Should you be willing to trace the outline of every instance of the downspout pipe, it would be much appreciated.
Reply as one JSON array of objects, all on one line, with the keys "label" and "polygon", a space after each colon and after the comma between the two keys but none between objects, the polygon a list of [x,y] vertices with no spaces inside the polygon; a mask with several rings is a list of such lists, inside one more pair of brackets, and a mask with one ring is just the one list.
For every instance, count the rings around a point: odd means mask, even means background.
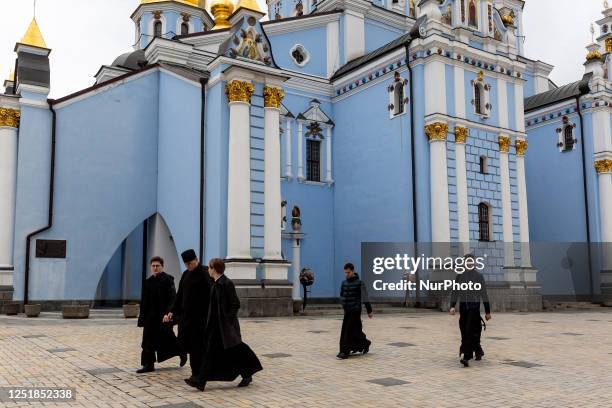
[{"label": "downspout pipe", "polygon": [[200,201],[199,244],[199,256],[200,262],[205,262],[204,258],[205,240],[205,207],[206,169],[205,165],[206,147],[206,88],[209,78],[208,76],[200,78],[201,90],[201,103],[200,138]]},{"label": "downspout pipe", "polygon": [[57,115],[53,105],[55,100],[47,100],[52,117],[51,142],[51,153],[50,168],[49,189],[47,225],[27,235],[26,240],[25,262],[24,281],[24,305],[29,303],[29,286],[30,260],[31,240],[34,236],[52,228],[53,224],[53,211],[54,195],[55,173],[56,145],[56,135]]}]

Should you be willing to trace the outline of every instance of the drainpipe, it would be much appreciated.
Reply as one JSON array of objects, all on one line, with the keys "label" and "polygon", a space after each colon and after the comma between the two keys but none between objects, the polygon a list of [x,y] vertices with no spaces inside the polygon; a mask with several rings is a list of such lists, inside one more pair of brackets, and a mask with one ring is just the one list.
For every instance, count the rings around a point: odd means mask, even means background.
[{"label": "drainpipe", "polygon": [[205,216],[204,212],[205,208],[205,164],[206,142],[205,124],[206,114],[206,86],[208,82],[208,77],[200,78],[201,90],[201,128],[200,143],[201,141],[200,150],[200,217],[199,234],[200,232],[199,241],[199,256],[200,262],[206,262],[203,258],[205,245]]},{"label": "drainpipe", "polygon": [[29,299],[29,283],[30,261],[31,238],[38,234],[51,229],[53,222],[53,210],[55,174],[56,139],[56,112],[53,107],[54,100],[48,100],[48,104],[52,115],[51,154],[50,167],[48,210],[48,218],[47,225],[27,235],[26,240],[25,265],[24,284],[24,305],[28,303]]}]

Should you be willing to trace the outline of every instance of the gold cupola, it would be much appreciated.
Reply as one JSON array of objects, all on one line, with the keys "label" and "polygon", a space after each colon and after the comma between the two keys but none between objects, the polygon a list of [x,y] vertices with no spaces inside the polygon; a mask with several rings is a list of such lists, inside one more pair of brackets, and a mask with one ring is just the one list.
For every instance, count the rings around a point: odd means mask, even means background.
[{"label": "gold cupola", "polygon": [[47,48],[46,44],[39,27],[37,23],[36,18],[33,18],[26,32],[22,38],[20,42],[21,44],[33,46],[41,48]]},{"label": "gold cupola", "polygon": [[[173,1],[197,7],[204,8],[205,4],[205,0],[171,0]],[[163,2],[169,0],[141,0],[139,4],[146,4]]]},{"label": "gold cupola", "polygon": [[243,8],[259,12],[261,13],[261,11],[258,4],[256,0],[239,0],[236,6],[236,10],[242,7]]},{"label": "gold cupola", "polygon": [[210,8],[212,14],[214,18],[215,24],[213,30],[223,29],[227,28],[231,28],[231,23],[230,25],[229,18],[234,10],[234,6],[231,0],[212,0]]}]

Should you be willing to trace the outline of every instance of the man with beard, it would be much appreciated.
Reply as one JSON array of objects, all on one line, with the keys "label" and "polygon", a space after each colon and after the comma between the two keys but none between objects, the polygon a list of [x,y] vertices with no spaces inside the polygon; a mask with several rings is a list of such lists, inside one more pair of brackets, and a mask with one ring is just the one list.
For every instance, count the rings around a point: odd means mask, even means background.
[{"label": "man with beard", "polygon": [[344,311],[344,317],[342,325],[340,343],[340,351],[336,358],[341,359],[346,359],[350,356],[351,352],[361,352],[364,354],[368,353],[371,343],[366,337],[362,330],[362,323],[361,319],[362,303],[365,305],[368,316],[371,320],[373,314],[372,309],[364,282],[360,280],[358,275],[354,270],[354,265],[348,262],[344,267],[344,271],[346,279],[342,284],[340,294],[341,301]]},{"label": "man with beard", "polygon": [[[469,367],[469,360],[472,359],[475,353],[477,361],[481,360],[484,352],[480,344],[482,325],[481,327],[480,303],[484,303],[485,313],[485,318],[487,321],[491,319],[490,306],[486,289],[484,277],[474,268],[474,256],[468,253],[465,257],[466,272],[458,275],[455,281],[457,285],[473,283],[473,285],[480,284],[480,289],[457,291],[453,291],[451,296],[450,311],[450,315],[455,315],[456,311],[455,306],[457,301],[460,301],[459,308],[460,316],[459,323],[461,335],[461,344],[459,354],[464,356],[459,360],[465,367]],[[471,263],[467,261],[471,259]]]},{"label": "man with beard", "polygon": [[180,344],[189,355],[189,360],[192,374],[190,378],[184,380],[189,384],[196,380],[202,363],[204,348],[204,335],[206,320],[208,313],[209,296],[211,284],[211,280],[206,267],[201,265],[194,250],[190,249],[180,254],[187,269],[183,274],[179,283],[179,287],[175,301],[170,311],[164,318],[165,323],[178,318],[178,339]]},{"label": "man with beard", "polygon": [[143,327],[141,362],[143,368],[137,369],[138,374],[155,371],[154,366],[155,360],[159,363],[176,356],[180,356],[180,367],[184,366],[187,356],[181,351],[171,324],[162,322],[163,317],[170,309],[176,295],[174,278],[163,271],[164,262],[162,258],[157,256],[150,259],[151,276],[144,282],[140,307],[140,314],[138,320],[138,327]]}]

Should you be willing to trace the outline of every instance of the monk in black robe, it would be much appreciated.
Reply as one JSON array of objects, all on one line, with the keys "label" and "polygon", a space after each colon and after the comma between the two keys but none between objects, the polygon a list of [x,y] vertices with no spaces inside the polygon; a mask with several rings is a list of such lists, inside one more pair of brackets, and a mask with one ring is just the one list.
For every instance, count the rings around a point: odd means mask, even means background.
[{"label": "monk in black robe", "polygon": [[211,284],[211,280],[206,267],[201,265],[194,250],[187,250],[181,255],[187,269],[181,277],[176,298],[170,312],[164,317],[164,321],[178,320],[178,339],[181,346],[189,355],[189,359],[192,375],[185,382],[196,380],[202,361],[204,349],[204,333],[208,311],[209,296]]},{"label": "monk in black robe", "polygon": [[144,281],[138,321],[138,327],[143,327],[141,362],[142,366],[136,373],[144,373],[154,371],[154,362],[160,363],[173,357],[180,356],[180,364],[181,368],[186,362],[186,355],[181,351],[171,324],[162,322],[163,317],[170,309],[176,295],[174,278],[163,271],[164,262],[161,257],[153,257],[150,262],[152,275]]},{"label": "monk in black robe", "polygon": [[[485,355],[480,343],[482,328],[481,323],[482,319],[480,313],[480,304],[483,303],[485,311],[485,318],[487,321],[491,319],[490,307],[484,277],[472,266],[466,267],[466,271],[458,275],[455,280],[456,284],[473,284],[473,289],[453,291],[451,296],[450,311],[451,316],[456,314],[455,304],[459,301],[459,308],[460,316],[459,323],[461,335],[461,344],[459,354],[463,355],[460,360],[464,367],[469,367],[469,362],[475,355],[478,362]],[[473,255],[466,255],[465,259],[474,259]],[[480,285],[478,290],[476,284]]]},{"label": "monk in black robe", "polygon": [[341,301],[344,311],[344,315],[341,332],[340,341],[340,351],[336,358],[341,359],[347,359],[351,353],[356,353],[360,352],[364,354],[369,352],[371,341],[367,339],[362,327],[361,315],[362,311],[362,304],[364,304],[369,318],[372,318],[373,312],[364,282],[360,280],[359,276],[354,270],[354,265],[348,262],[344,267],[346,279],[341,285],[340,296]]},{"label": "monk in black robe", "polygon": [[206,349],[197,382],[190,384],[203,392],[208,381],[233,381],[240,375],[242,379],[238,386],[243,387],[248,386],[252,381],[252,376],[263,369],[258,358],[248,345],[242,342],[240,327],[237,315],[240,307],[240,302],[233,282],[224,275],[225,267],[223,260],[215,258],[210,261],[208,270],[214,282],[210,294],[210,302],[206,327],[206,337],[205,341]]}]

